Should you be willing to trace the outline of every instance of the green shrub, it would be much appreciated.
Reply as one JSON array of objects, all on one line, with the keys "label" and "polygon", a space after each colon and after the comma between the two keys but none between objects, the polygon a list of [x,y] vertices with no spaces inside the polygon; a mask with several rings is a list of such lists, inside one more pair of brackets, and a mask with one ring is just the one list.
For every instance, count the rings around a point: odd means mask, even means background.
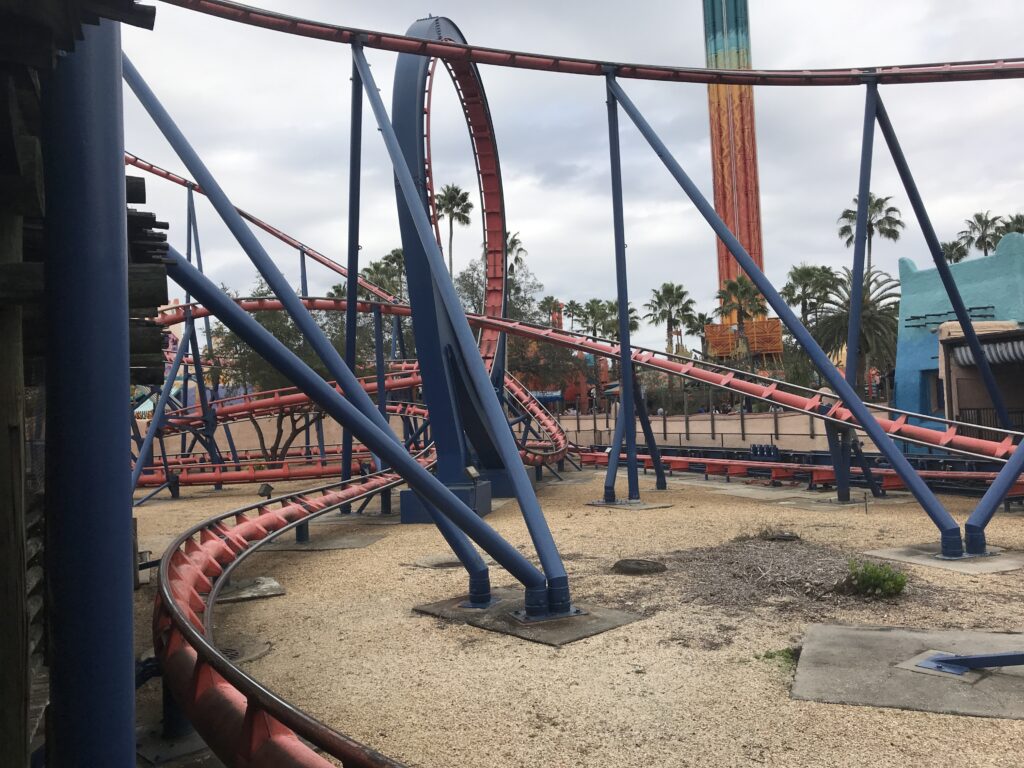
[{"label": "green shrub", "polygon": [[780,649],[767,651],[761,654],[755,654],[756,659],[775,662],[783,669],[791,671],[795,668],[800,656],[801,647],[788,647]]},{"label": "green shrub", "polygon": [[845,583],[848,592],[871,597],[882,597],[886,598],[895,597],[902,593],[907,583],[907,577],[905,573],[886,564],[881,564],[868,561],[859,561],[852,559],[848,563],[849,573]]}]

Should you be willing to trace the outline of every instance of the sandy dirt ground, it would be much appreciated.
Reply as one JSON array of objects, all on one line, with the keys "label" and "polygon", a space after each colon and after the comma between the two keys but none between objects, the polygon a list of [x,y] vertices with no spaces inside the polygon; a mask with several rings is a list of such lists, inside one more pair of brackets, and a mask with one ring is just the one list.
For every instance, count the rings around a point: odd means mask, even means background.
[{"label": "sandy dirt ground", "polygon": [[[497,766],[874,766],[1019,766],[1024,764],[1024,722],[795,701],[788,696],[794,668],[779,651],[798,647],[808,622],[1022,631],[1023,572],[971,576],[922,566],[903,566],[910,578],[905,596],[894,602],[835,595],[827,588],[851,556],[867,549],[937,541],[937,532],[919,507],[903,498],[848,507],[817,503],[808,496],[755,498],[739,496],[761,486],[676,477],[665,492],[653,491],[653,477],[640,480],[645,500],[673,505],[664,509],[634,510],[587,507],[585,502],[601,497],[601,475],[587,471],[569,483],[544,485],[537,491],[566,563],[575,600],[639,613],[633,624],[557,649],[412,613],[412,606],[464,594],[466,577],[459,570],[415,567],[415,561],[445,552],[443,541],[432,527],[317,523],[312,536],[343,524],[354,533],[385,533],[367,548],[320,552],[266,552],[252,557],[236,576],[273,575],[287,590],[286,596],[218,608],[220,638],[244,635],[272,642],[272,653],[243,666],[258,679],[323,722],[411,766],[481,768]],[[217,491],[186,489],[180,501],[159,500],[138,510],[141,546],[160,551],[188,523],[256,500],[253,486]],[[990,544],[1024,550],[1024,515],[1000,513],[989,528]],[[486,520],[526,552],[529,539],[515,502],[506,502]],[[666,562],[667,572],[646,578],[612,574],[612,563],[629,556]],[[802,541],[749,545],[735,540],[769,527],[795,531]],[[137,593],[139,649],[148,648],[152,585]],[[961,522],[972,507],[972,499],[943,497]],[[507,573],[492,567],[493,586],[514,586]]]}]

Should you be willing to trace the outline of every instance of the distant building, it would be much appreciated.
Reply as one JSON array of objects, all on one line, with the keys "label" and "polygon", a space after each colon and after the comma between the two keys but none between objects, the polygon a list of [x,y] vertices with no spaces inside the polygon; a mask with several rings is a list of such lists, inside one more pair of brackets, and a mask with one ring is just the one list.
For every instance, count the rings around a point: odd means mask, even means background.
[{"label": "distant building", "polygon": [[[992,424],[991,403],[963,340],[960,328],[936,269],[919,269],[909,259],[900,259],[899,270],[902,287],[895,381],[895,406],[900,409],[978,423]],[[1015,359],[1016,350],[1024,348],[1014,342],[1024,338],[1024,331],[1017,330],[1024,321],[1024,235],[1013,233],[1003,236],[993,254],[950,265],[957,285],[984,346],[1007,406],[1019,421],[1024,414],[1024,387],[1020,386],[1024,365],[1024,354]],[[940,355],[940,335],[945,353]]]}]

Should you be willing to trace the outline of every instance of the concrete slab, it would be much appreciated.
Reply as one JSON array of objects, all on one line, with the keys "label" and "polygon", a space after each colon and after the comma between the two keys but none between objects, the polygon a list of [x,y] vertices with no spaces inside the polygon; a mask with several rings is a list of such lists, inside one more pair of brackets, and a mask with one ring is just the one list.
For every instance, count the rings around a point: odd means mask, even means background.
[{"label": "concrete slab", "polygon": [[234,581],[225,586],[220,592],[217,599],[217,603],[232,603],[283,595],[287,592],[273,577],[259,576],[252,578]]},{"label": "concrete slab", "polygon": [[904,709],[973,716],[1024,719],[1024,668],[1010,667],[980,672],[975,682],[928,674],[906,668],[907,661],[933,649],[948,653],[969,654],[1024,650],[1024,634],[971,631],[937,631],[884,627],[858,627],[812,624],[806,632],[791,695],[796,699],[844,704]]},{"label": "concrete slab", "polygon": [[[459,568],[463,567],[462,563],[458,559],[452,552],[431,555],[420,558],[408,565],[415,567],[433,569]],[[489,557],[483,556],[484,562],[490,566],[497,564]]]},{"label": "concrete slab", "polygon": [[988,547],[992,556],[983,556],[949,560],[940,558],[940,546],[937,542],[931,543],[868,551],[863,554],[877,558],[948,570],[968,574],[986,574],[1006,572],[1024,568],[1024,552],[1004,550],[997,547]]},{"label": "concrete slab", "polygon": [[666,503],[651,503],[640,501],[633,501],[622,499],[612,502],[608,502],[601,500],[586,502],[586,506],[636,510],[644,510],[670,508],[674,505]]},{"label": "concrete slab", "polygon": [[465,596],[413,607],[415,612],[504,634],[539,643],[557,647],[628,624],[642,617],[618,610],[580,604],[574,606],[582,612],[571,617],[542,621],[521,621],[515,617],[515,613],[523,611],[524,603],[521,590],[505,588],[491,590],[496,603],[486,609],[462,608]]},{"label": "concrete slab", "polygon": [[336,526],[332,528],[319,528],[311,533],[309,542],[296,542],[293,536],[284,535],[280,538],[264,546],[262,551],[329,551],[345,549],[357,549],[364,548],[385,537],[384,533],[356,533],[343,526]]}]

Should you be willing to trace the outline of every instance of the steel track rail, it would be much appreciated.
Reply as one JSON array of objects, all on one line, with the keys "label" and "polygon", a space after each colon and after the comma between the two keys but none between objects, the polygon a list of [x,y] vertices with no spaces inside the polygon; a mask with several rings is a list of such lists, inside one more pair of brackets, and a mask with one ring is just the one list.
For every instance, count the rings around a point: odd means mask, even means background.
[{"label": "steel track rail", "polygon": [[358,43],[367,48],[434,57],[448,61],[602,77],[610,72],[619,78],[703,84],[729,84],[775,86],[843,86],[860,85],[870,80],[883,84],[946,82],[1003,79],[1024,77],[1024,59],[1018,58],[835,69],[776,70],[729,70],[628,63],[542,54],[442,41],[422,39],[311,20],[223,0],[162,0],[166,3],[230,21],[296,36],[344,44]]},{"label": "steel track rail", "polygon": [[[720,366],[636,346],[632,355],[634,363],[655,370],[724,389],[782,407],[786,410],[805,413],[817,419],[860,429],[850,411],[832,394],[817,392],[810,396],[787,391],[789,383],[729,368],[722,374]],[[944,419],[892,409],[876,408],[897,418],[875,417],[879,424],[892,437],[908,443],[981,459],[1005,462],[1014,451],[1021,433],[986,427],[988,433],[1003,437],[1000,441],[964,436],[957,431],[963,427],[980,428],[976,425],[948,422]],[[466,313],[471,325],[499,327],[507,333],[607,357],[618,357],[618,343],[562,329],[555,329],[528,323]],[[307,308],[323,310],[345,310],[345,301],[330,299],[306,299]],[[248,301],[241,299],[237,302],[248,311],[264,311],[277,309],[281,306],[269,300]],[[910,423],[910,419],[948,424],[944,431]],[[384,312],[409,314],[408,306],[380,305]],[[161,322],[172,322],[185,311],[175,307]],[[198,318],[204,315],[205,308],[197,307],[192,310]],[[359,304],[359,311],[363,311],[364,302]]]},{"label": "steel track rail", "polygon": [[[154,611],[154,643],[167,685],[210,748],[227,764],[264,768],[285,764],[317,768],[333,765],[300,741],[304,739],[350,768],[393,768],[401,764],[335,731],[278,696],[230,662],[214,644],[208,622],[215,599],[229,571],[264,544],[294,528],[343,506],[392,488],[404,482],[397,474],[385,471],[283,496],[217,515],[185,531],[168,548],[160,561],[158,595]],[[424,452],[417,459],[427,467],[433,462]]]}]

